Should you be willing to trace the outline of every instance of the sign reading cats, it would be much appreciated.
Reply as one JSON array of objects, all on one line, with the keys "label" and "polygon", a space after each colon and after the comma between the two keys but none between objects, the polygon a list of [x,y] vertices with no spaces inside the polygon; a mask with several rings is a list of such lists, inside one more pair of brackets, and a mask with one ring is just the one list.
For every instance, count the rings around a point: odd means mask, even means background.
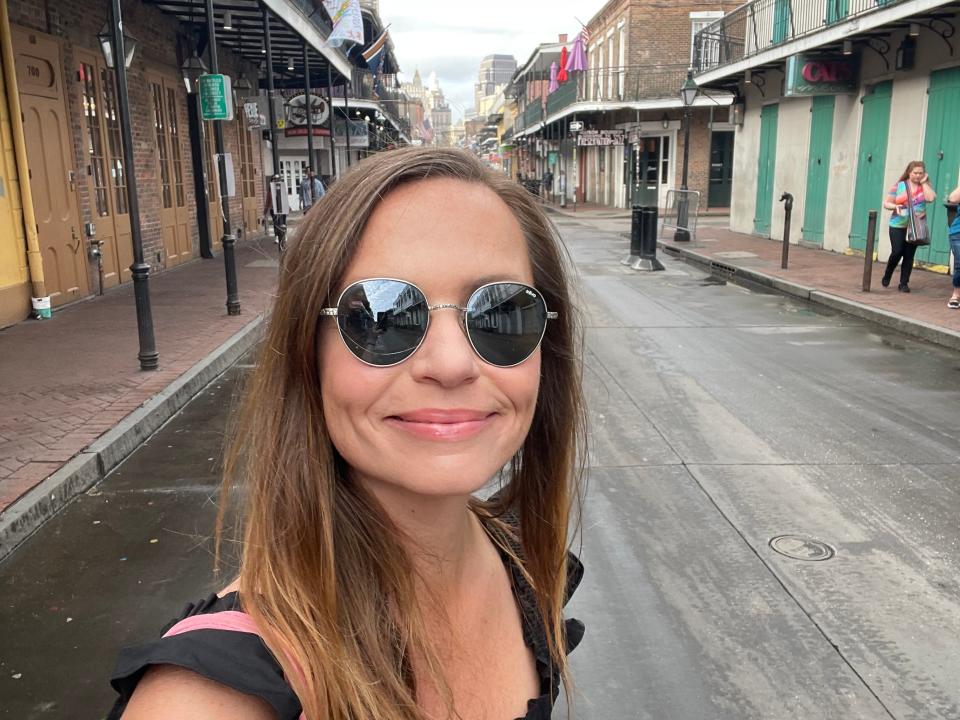
[{"label": "sign reading cats", "polygon": [[855,94],[858,88],[859,78],[859,57],[855,55],[819,54],[812,53],[792,55],[787,62],[784,97],[846,94]]}]

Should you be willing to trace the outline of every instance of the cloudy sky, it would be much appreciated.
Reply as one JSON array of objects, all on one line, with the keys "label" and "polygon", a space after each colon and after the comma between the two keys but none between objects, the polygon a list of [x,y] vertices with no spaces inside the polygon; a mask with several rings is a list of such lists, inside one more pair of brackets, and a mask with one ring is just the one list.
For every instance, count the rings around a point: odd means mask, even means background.
[{"label": "cloudy sky", "polygon": [[402,71],[400,80],[409,80],[418,68],[425,83],[431,71],[435,72],[455,117],[459,117],[474,104],[473,89],[481,58],[495,53],[512,55],[522,65],[539,43],[557,41],[558,33],[567,33],[571,40],[580,28],[577,18],[585,24],[605,5],[605,0],[482,0],[478,2],[451,2],[447,0],[380,0],[380,16],[385,24],[389,24],[397,59]]}]

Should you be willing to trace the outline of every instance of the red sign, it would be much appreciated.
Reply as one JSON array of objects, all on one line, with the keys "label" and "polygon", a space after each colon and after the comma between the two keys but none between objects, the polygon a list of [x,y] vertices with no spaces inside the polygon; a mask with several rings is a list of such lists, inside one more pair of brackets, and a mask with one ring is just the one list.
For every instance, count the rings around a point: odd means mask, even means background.
[{"label": "red sign", "polygon": [[[287,126],[284,131],[284,135],[288,137],[307,136],[308,134],[306,126]],[[329,129],[320,127],[313,127],[313,135],[328,137],[330,134]]]}]

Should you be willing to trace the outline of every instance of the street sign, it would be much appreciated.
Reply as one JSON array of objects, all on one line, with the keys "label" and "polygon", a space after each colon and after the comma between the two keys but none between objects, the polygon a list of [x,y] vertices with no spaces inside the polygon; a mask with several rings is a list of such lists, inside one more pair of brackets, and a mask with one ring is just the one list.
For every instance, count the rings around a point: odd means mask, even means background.
[{"label": "street sign", "polygon": [[570,132],[580,132],[583,128],[583,121],[573,121],[569,123],[569,128]]},{"label": "street sign", "polygon": [[230,77],[222,74],[209,74],[199,77],[199,91],[202,119],[207,120],[232,120],[234,117]]},{"label": "street sign", "polygon": [[247,122],[247,126],[248,130],[258,130],[262,127],[261,116],[259,109],[259,105],[254,101],[249,101],[244,103],[244,111]]}]

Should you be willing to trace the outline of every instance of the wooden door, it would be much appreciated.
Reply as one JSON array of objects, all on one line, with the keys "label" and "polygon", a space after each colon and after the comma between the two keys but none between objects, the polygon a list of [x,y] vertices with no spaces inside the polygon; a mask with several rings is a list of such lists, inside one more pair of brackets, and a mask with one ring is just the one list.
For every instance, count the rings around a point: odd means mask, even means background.
[{"label": "wooden door", "polygon": [[731,199],[732,183],[734,140],[734,133],[730,131],[714,131],[711,136],[711,155],[708,192],[708,205],[712,208],[729,208]]},{"label": "wooden door", "polygon": [[869,209],[881,210],[881,204],[886,188],[884,175],[886,151],[888,141],[892,91],[892,81],[884,81],[874,86],[872,91],[861,99],[862,113],[859,149],[849,244],[852,249],[865,250]]},{"label": "wooden door", "polygon": [[758,158],[757,185],[754,225],[754,233],[761,235],[769,236],[771,231],[772,212],[774,197],[774,179],[777,149],[778,105],[772,104],[763,107],[761,113],[761,123],[760,144]]},{"label": "wooden door", "polygon": [[206,180],[206,188],[208,201],[209,223],[211,238],[211,247],[221,247],[224,226],[219,188],[219,181],[218,168],[215,161],[216,155],[213,121],[205,121],[202,125],[204,136],[203,169]]},{"label": "wooden door", "polygon": [[236,123],[238,133],[240,156],[240,188],[242,199],[242,221],[245,233],[256,232],[261,208],[255,189],[256,164],[253,155],[253,145],[252,132],[249,128],[245,114],[241,113],[239,119]]},{"label": "wooden door", "polygon": [[46,287],[53,305],[58,306],[89,294],[87,271],[87,248],[81,230],[76,192],[76,172],[62,69],[61,48],[58,40],[51,36],[18,28],[13,31],[16,72],[19,86],[31,187],[41,249]]},{"label": "wooden door", "polygon": [[129,217],[125,167],[122,156],[121,134],[114,72],[106,67],[101,57],[78,49],[77,54],[77,76],[83,108],[82,124],[83,138],[83,149],[86,165],[80,172],[86,176],[91,214],[97,240],[102,241],[103,287],[108,288],[132,278],[133,251]]},{"label": "wooden door", "polygon": [[181,132],[179,92],[180,86],[173,78],[152,74],[148,80],[150,88],[151,116],[153,121],[159,184],[162,236],[168,267],[178,264],[193,256],[184,180],[183,147]]},{"label": "wooden door", "polygon": [[804,240],[822,245],[824,240],[826,208],[830,175],[830,165],[835,104],[835,95],[813,97],[811,109],[811,127],[808,153],[806,189],[804,203],[804,218],[802,228],[802,236]]},{"label": "wooden door", "polygon": [[927,216],[932,244],[918,248],[916,257],[920,261],[934,265],[949,266],[950,249],[946,208],[942,205],[947,196],[958,184],[958,167],[960,163],[960,137],[956,130],[957,119],[960,115],[960,66],[933,72],[930,79],[923,158],[933,186],[939,195],[937,201],[927,204]]}]

